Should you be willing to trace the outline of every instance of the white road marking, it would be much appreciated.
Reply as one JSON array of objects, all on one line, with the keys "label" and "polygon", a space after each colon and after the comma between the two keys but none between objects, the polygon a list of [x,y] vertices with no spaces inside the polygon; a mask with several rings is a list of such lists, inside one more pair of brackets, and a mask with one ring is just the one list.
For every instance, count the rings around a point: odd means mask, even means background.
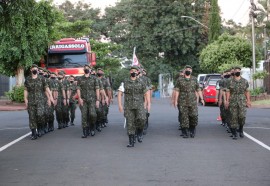
[{"label": "white road marking", "polygon": [[0,131],[3,130],[18,130],[25,129],[29,129],[29,127],[22,127],[20,128],[6,128],[0,129]]},{"label": "white road marking", "polygon": [[251,129],[263,129],[270,130],[270,128],[260,127],[243,127],[248,129],[250,128]]},{"label": "white road marking", "polygon": [[253,137],[245,132],[244,131],[244,135],[253,141],[266,149],[270,151],[270,147],[265,144],[262,142]]},{"label": "white road marking", "polygon": [[13,141],[7,144],[0,148],[0,152],[4,151],[4,150],[18,142],[25,138],[31,134],[31,132],[28,133]]}]

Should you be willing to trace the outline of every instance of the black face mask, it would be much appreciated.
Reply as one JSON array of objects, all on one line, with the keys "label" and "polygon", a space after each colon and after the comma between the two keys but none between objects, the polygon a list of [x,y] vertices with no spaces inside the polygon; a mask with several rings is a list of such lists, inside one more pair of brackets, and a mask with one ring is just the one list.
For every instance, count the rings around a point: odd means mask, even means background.
[{"label": "black face mask", "polygon": [[234,73],[236,77],[239,77],[240,76],[240,72],[235,72],[237,73]]},{"label": "black face mask", "polygon": [[70,81],[71,85],[74,81]]},{"label": "black face mask", "polygon": [[191,73],[191,71],[185,71],[185,75],[189,76]]},{"label": "black face mask", "polygon": [[137,74],[134,72],[129,74],[132,76],[130,77],[136,77]]},{"label": "black face mask", "polygon": [[61,80],[63,78],[59,77],[58,76],[58,80]]},{"label": "black face mask", "polygon": [[234,72],[231,72],[231,76],[234,76],[235,75]]},{"label": "black face mask", "polygon": [[44,74],[42,72],[38,72],[40,73],[38,74],[42,76]]},{"label": "black face mask", "polygon": [[84,69],[85,74],[89,74],[90,70],[89,72],[89,69]]},{"label": "black face mask", "polygon": [[50,79],[55,80],[56,78],[55,77],[51,77]]},{"label": "black face mask", "polygon": [[33,70],[32,73],[32,74],[36,75],[37,74],[37,70]]},{"label": "black face mask", "polygon": [[230,78],[230,75],[225,75],[224,78],[226,79]]},{"label": "black face mask", "polygon": [[44,75],[45,78],[48,78],[50,76],[48,75]]},{"label": "black face mask", "polygon": [[99,77],[103,76],[103,74],[101,73],[97,73],[98,78]]}]

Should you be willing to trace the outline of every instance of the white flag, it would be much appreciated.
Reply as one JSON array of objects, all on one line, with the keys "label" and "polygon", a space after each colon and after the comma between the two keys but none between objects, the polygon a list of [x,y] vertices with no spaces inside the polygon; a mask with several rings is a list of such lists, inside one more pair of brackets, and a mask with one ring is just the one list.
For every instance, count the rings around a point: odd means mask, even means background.
[{"label": "white flag", "polygon": [[136,47],[134,47],[133,55],[133,59],[132,66],[139,66],[139,62],[137,57],[136,54]]}]

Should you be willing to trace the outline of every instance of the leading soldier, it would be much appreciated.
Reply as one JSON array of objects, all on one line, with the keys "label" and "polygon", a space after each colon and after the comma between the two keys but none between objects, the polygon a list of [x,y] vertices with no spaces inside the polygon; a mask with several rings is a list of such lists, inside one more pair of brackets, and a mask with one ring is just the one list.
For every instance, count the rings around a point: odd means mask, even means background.
[{"label": "leading soldier", "polygon": [[32,133],[31,138],[33,140],[37,139],[37,135],[36,130],[37,130],[37,126],[42,126],[44,122],[44,115],[45,109],[44,105],[46,104],[43,98],[47,95],[47,103],[49,106],[53,102],[48,85],[43,77],[39,76],[38,73],[38,66],[36,65],[32,65],[30,71],[31,69],[31,75],[26,78],[24,85],[25,86],[24,93],[24,98],[25,104],[27,108],[29,116],[29,126],[31,130]]},{"label": "leading soldier", "polygon": [[[118,103],[119,111],[122,113],[124,110],[124,115],[126,119],[127,131],[129,138],[129,143],[126,147],[134,147],[135,136],[135,132],[138,131],[138,142],[142,142],[143,131],[146,118],[146,114],[145,109],[150,110],[150,105],[151,107],[150,101],[149,94],[147,94],[147,89],[146,85],[142,81],[137,78],[138,72],[139,70],[137,66],[132,66],[130,69],[130,78],[124,80],[123,85],[123,86],[119,88],[118,95]],[[122,101],[122,97],[123,93],[125,94],[124,99],[124,108],[123,110]],[[147,104],[147,109],[146,107]]]},{"label": "leading soldier", "polygon": [[178,79],[178,80],[175,87],[175,100],[174,105],[176,108],[179,104],[179,108],[181,113],[181,125],[183,136],[183,138],[188,138],[188,132],[190,133],[190,137],[193,138],[195,137],[195,130],[198,123],[198,101],[196,93],[197,92],[201,99],[203,106],[204,102],[201,90],[200,89],[199,84],[196,77],[191,76],[192,72],[192,67],[186,64],[185,68],[185,72],[184,77]]}]

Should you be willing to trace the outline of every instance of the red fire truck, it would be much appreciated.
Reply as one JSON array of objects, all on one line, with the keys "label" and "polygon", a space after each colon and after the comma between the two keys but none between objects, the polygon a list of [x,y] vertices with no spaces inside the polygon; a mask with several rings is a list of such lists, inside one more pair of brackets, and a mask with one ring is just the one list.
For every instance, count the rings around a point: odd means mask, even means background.
[{"label": "red fire truck", "polygon": [[87,64],[91,66],[95,66],[96,64],[96,54],[92,52],[91,51],[90,43],[88,38],[84,38],[79,40],[77,40],[73,38],[64,38],[60,40],[55,42],[50,46],[49,46],[47,58],[43,61],[41,62],[41,66],[46,68],[52,72],[58,73],[58,72],[62,70],[66,72],[67,75],[70,75],[79,76],[84,74],[83,68],[85,64]]}]

